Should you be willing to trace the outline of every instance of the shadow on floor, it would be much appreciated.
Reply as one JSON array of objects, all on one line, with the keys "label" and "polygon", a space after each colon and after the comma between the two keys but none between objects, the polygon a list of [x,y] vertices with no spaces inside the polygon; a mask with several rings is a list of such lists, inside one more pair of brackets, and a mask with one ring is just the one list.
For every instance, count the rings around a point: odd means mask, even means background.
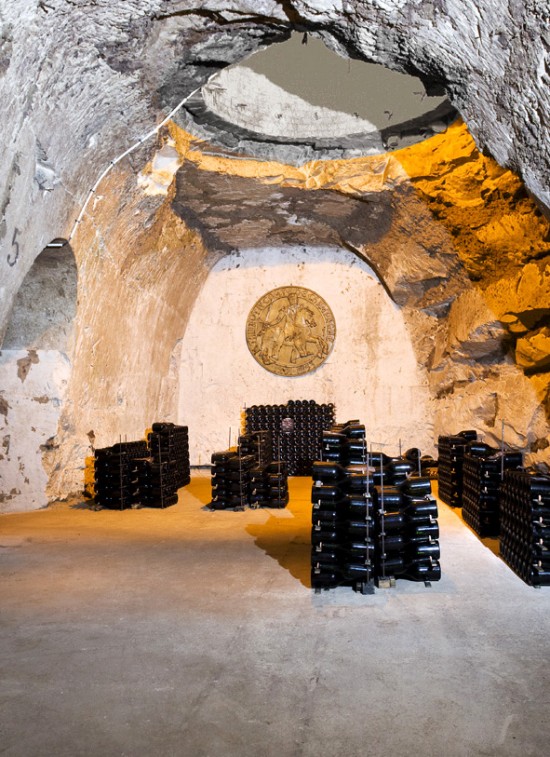
[{"label": "shadow on floor", "polygon": [[69,508],[73,510],[93,510],[91,511],[102,509],[97,505],[95,504],[94,500],[83,500],[69,505]]},{"label": "shadow on floor", "polygon": [[294,509],[291,502],[285,510],[286,513],[291,512],[294,517],[277,517],[274,510],[269,510],[269,519],[264,524],[250,524],[245,530],[255,538],[255,544],[267,554],[274,559],[306,588],[311,588],[311,572],[310,568],[311,560],[311,515],[306,519],[304,519],[303,507]]},{"label": "shadow on floor", "polygon": [[500,558],[504,562],[500,554],[500,546],[499,537],[481,537],[464,519],[462,513],[462,508],[452,508],[456,513],[465,527],[488,549],[496,556]]}]

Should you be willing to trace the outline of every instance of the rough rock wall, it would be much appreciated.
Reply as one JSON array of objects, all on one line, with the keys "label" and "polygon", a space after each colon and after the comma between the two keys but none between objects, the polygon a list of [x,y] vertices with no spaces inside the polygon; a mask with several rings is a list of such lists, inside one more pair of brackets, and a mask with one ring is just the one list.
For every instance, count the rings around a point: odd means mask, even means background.
[{"label": "rough rock wall", "polygon": [[82,1],[77,4],[66,0],[14,0],[1,5],[0,94],[4,107],[0,147],[6,163],[0,182],[2,260],[0,334],[3,330],[16,292],[37,254],[53,236],[67,235],[88,189],[108,162],[136,140],[164,113],[214,72],[275,39],[284,39],[294,27],[322,35],[326,43],[345,53],[418,74],[437,87],[444,87],[481,147],[491,152],[501,165],[515,169],[538,198],[549,206],[549,11],[547,4],[531,0],[477,0],[436,0],[432,2],[367,0],[343,3],[339,0],[298,1],[250,0],[235,2],[166,0]]},{"label": "rough rock wall", "polygon": [[172,213],[165,192],[157,192],[163,175],[149,173],[149,183],[135,170],[121,168],[110,174],[100,195],[96,196],[92,223],[83,224],[80,242],[85,254],[79,261],[79,308],[76,324],[74,365],[55,446],[44,461],[49,473],[48,497],[58,497],[80,488],[84,459],[90,450],[90,440],[98,448],[120,440],[142,438],[145,430],[156,419],[174,420],[178,393],[179,346],[193,302],[208,272],[210,257],[200,238]]},{"label": "rough rock wall", "polygon": [[464,125],[459,122],[442,135],[390,155],[338,161],[318,161],[299,167],[213,155],[207,146],[190,145],[188,135],[175,131],[176,141],[187,148],[173,203],[174,209],[214,247],[228,251],[252,244],[268,248],[282,241],[336,245],[355,252],[373,267],[394,302],[404,310],[419,364],[429,371],[433,400],[432,410],[435,434],[459,431],[463,426],[476,427],[492,444],[498,443],[504,426],[504,441],[532,452],[531,461],[548,460],[549,389],[550,381],[545,350],[546,325],[549,319],[550,227],[516,176],[480,154]]},{"label": "rough rock wall", "polygon": [[71,370],[69,355],[72,349],[77,293],[77,271],[73,252],[66,244],[63,248],[46,249],[40,254],[27,275],[17,296],[11,319],[0,355],[0,500],[0,512],[33,509],[43,506],[46,500],[47,475],[43,465],[43,457],[50,454],[58,429]]},{"label": "rough rock wall", "polygon": [[71,370],[70,364],[66,354],[58,350],[1,350],[0,359],[0,512],[24,511],[43,507],[47,502],[46,491],[48,483],[48,474],[43,463],[44,455],[49,455],[54,445]]},{"label": "rough rock wall", "polygon": [[550,319],[550,225],[528,195],[518,177],[478,151],[464,127],[457,125],[443,138],[435,138],[399,154],[400,163],[411,179],[416,191],[430,209],[434,219],[449,232],[469,290],[453,301],[444,330],[445,336],[431,357],[432,383],[435,397],[442,399],[440,430],[462,427],[468,418],[483,418],[488,441],[496,443],[503,430],[507,442],[531,452],[531,461],[549,461],[550,385],[547,336]]},{"label": "rough rock wall", "polygon": [[[524,341],[538,336],[541,321],[548,318],[548,303],[533,270],[548,278],[548,225],[515,176],[478,152],[464,125],[458,123],[445,134],[391,155],[343,161],[318,161],[301,167],[221,156],[174,125],[164,132],[148,164],[112,173],[80,233],[85,234],[87,251],[80,263],[80,307],[77,322],[77,355],[57,450],[50,456],[56,469],[51,479],[51,492],[58,495],[78,485],[91,429],[98,445],[111,443],[121,436],[138,436],[153,417],[175,418],[178,383],[177,354],[193,304],[211,267],[221,254],[254,245],[268,251],[282,243],[337,246],[353,252],[373,267],[392,300],[403,312],[420,369],[428,373],[432,398],[424,420],[435,436],[475,426],[491,443],[498,443],[504,425],[505,442],[531,452],[531,461],[547,460],[549,374],[544,365],[526,373],[515,356],[518,334]],[[185,387],[178,420],[185,421]],[[519,228],[514,244],[510,240],[510,229]],[[513,301],[506,293],[511,287],[517,292]],[[210,378],[203,377],[205,393]]]},{"label": "rough rock wall", "polygon": [[[492,153],[502,165],[516,170],[539,201],[549,205],[548,6],[533,0],[479,0],[474,6],[467,0],[319,2],[183,2],[163,0],[46,0],[16,0],[0,4],[0,96],[4,109],[0,145],[5,165],[0,180],[0,336],[5,332],[16,294],[39,251],[54,237],[68,236],[88,191],[108,162],[137,140],[177,102],[223,66],[276,39],[284,39],[293,28],[317,34],[338,50],[422,76],[430,85],[444,87],[466,121],[478,145]],[[149,143],[122,163],[99,190],[110,206],[98,204],[73,241],[81,287],[73,381],[57,444],[47,455],[46,464],[53,472],[52,492],[65,493],[77,480],[78,456],[86,447],[86,433],[101,417],[112,436],[125,425],[122,418],[134,418],[129,434],[163,406],[163,375],[169,385],[171,359],[194,296],[210,264],[205,247],[213,259],[226,249],[183,219],[197,214],[197,197],[184,212],[176,198],[173,209],[155,207],[133,232],[130,214],[144,201],[136,177],[155,146]],[[477,214],[486,195],[489,214],[506,199],[524,205],[525,213],[500,213],[495,246],[492,231],[485,241],[468,220],[469,201],[459,216],[453,216],[456,193],[449,186],[466,193],[470,181],[459,159],[448,176],[440,175],[433,184],[430,171],[413,171],[412,184],[400,183],[390,202],[374,200],[372,188],[365,190],[356,166],[343,184],[333,180],[333,168],[307,167],[307,181],[288,178],[288,208],[308,208],[292,190],[329,188],[333,224],[322,217],[293,231],[331,244],[344,242],[380,266],[380,275],[402,306],[422,308],[412,321],[426,319],[444,348],[434,351],[448,361],[447,326],[440,318],[456,294],[468,287],[461,278],[441,271],[444,261],[478,279],[486,303],[509,328],[514,353],[537,394],[539,412],[548,407],[546,299],[548,267],[542,218],[537,220],[519,181],[507,199],[496,168],[474,180]],[[404,211],[396,213],[391,233],[375,239],[361,218],[367,193],[371,210],[385,223],[398,198],[416,197],[414,224]],[[441,221],[429,231],[450,244],[427,244],[421,263],[406,254],[403,236],[426,225],[431,214]],[[121,354],[136,381],[113,413],[113,390],[119,380]],[[453,384],[456,360],[442,382],[452,394],[459,381],[472,385],[467,362]],[[168,292],[161,271],[184,281],[184,300]],[[148,307],[141,306],[136,283],[150,277]],[[237,226],[242,238],[256,234],[253,223]],[[479,272],[498,259],[492,282]],[[472,374],[491,376],[491,369],[481,362]],[[192,249],[188,268],[175,251]],[[340,226],[347,217],[352,234],[343,238]],[[190,160],[184,167],[192,180],[198,169]],[[291,224],[292,212],[279,218],[282,229]],[[155,263],[155,251],[167,249],[161,266]],[[528,255],[516,255],[528,236]],[[118,336],[108,327],[115,319],[121,326]],[[346,214],[341,196],[357,210]],[[425,262],[429,262],[430,286],[426,286]],[[125,316],[119,317],[120,303],[128,304]],[[540,429],[529,433],[541,445]],[[96,237],[87,223],[102,229]],[[505,284],[499,284],[501,259]],[[164,333],[161,322],[173,324]],[[96,332],[104,336],[96,347]],[[91,360],[99,349],[101,360]],[[514,359],[505,351],[504,362]]]}]

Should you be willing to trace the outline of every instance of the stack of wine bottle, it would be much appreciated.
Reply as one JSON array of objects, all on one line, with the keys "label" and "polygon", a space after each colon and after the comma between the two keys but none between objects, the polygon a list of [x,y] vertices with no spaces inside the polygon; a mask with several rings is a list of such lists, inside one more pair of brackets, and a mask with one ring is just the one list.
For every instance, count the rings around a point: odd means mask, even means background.
[{"label": "stack of wine bottle", "polygon": [[274,449],[279,459],[287,462],[289,475],[310,475],[312,462],[319,457],[322,433],[334,423],[334,404],[318,404],[313,400],[290,400],[284,405],[252,405],[245,410],[245,432],[249,433],[264,430],[270,432]]},{"label": "stack of wine bottle", "polygon": [[176,490],[190,483],[189,441],[188,434],[188,427],[167,423],[154,423],[152,429],[147,438],[150,455],[152,459],[152,465],[160,466],[167,462],[173,473]]},{"label": "stack of wine bottle", "polygon": [[243,509],[248,505],[252,479],[252,472],[255,466],[255,459],[253,454],[242,454],[241,450],[228,449],[223,451],[214,452],[211,457],[212,466],[211,475],[212,498],[209,506],[213,509]]},{"label": "stack of wine bottle", "polygon": [[431,495],[430,477],[413,475],[419,468],[420,452],[415,448],[399,458],[391,458],[380,452],[369,451],[365,437],[365,427],[355,420],[334,426],[323,434],[322,445],[323,460],[313,462],[311,575],[312,587],[317,590],[343,585],[350,585],[366,594],[374,583],[399,577],[424,582],[439,580],[441,573],[439,562],[440,553],[437,503]]},{"label": "stack of wine bottle", "polygon": [[534,586],[550,586],[550,476],[525,470],[505,471],[502,489],[501,512],[500,554],[509,566],[528,584]]},{"label": "stack of wine bottle", "polygon": [[95,502],[102,507],[112,509],[125,509],[137,504],[139,484],[139,460],[148,455],[147,443],[143,441],[120,442],[112,446],[95,450],[94,475]]},{"label": "stack of wine bottle", "polygon": [[238,448],[242,455],[253,455],[257,466],[262,466],[271,462],[273,458],[273,454],[271,434],[267,431],[255,431],[255,432],[241,435],[238,440]]},{"label": "stack of wine bottle", "polygon": [[463,461],[466,448],[469,443],[477,440],[477,432],[472,430],[465,430],[456,435],[448,436],[439,436],[438,441],[439,460],[438,471],[438,494],[441,500],[452,507],[458,507],[462,506]]},{"label": "stack of wine bottle", "polygon": [[272,462],[261,466],[257,466],[252,470],[251,476],[248,505],[253,508],[262,507],[284,508],[289,502],[288,477],[287,467],[285,461],[272,461]]},{"label": "stack of wine bottle", "polygon": [[[389,475],[393,484],[403,483],[414,471],[420,475],[427,475],[437,467],[437,461],[428,455],[422,455],[418,448],[411,448],[398,457],[392,458],[381,452],[369,453],[366,438],[365,426],[355,419],[343,423],[333,424],[330,429],[322,434],[321,455],[323,461],[331,461],[338,462],[343,465],[365,464],[368,454],[373,454],[378,467],[373,472],[373,481],[377,481],[383,474],[387,481]],[[384,469],[381,473],[380,464]]]},{"label": "stack of wine bottle", "polygon": [[178,501],[177,489],[190,483],[188,428],[169,423],[154,423],[146,441],[121,442],[110,447],[95,450],[94,473],[95,502],[100,506],[111,509],[125,509],[136,506],[159,507],[163,508],[174,504]]},{"label": "stack of wine bottle", "polygon": [[491,536],[495,537],[499,535],[500,529],[500,490],[505,471],[521,468],[523,464],[523,455],[519,452],[501,452],[481,442],[475,441],[467,445],[463,460],[462,505],[462,514],[466,523],[481,537]]},{"label": "stack of wine bottle", "polygon": [[213,453],[211,458],[212,466],[211,475],[212,497],[210,505],[211,509],[243,509],[247,507],[271,507],[284,508],[289,502],[288,483],[288,468],[286,462],[272,459],[272,446],[270,434],[263,430],[241,435],[237,448]]}]

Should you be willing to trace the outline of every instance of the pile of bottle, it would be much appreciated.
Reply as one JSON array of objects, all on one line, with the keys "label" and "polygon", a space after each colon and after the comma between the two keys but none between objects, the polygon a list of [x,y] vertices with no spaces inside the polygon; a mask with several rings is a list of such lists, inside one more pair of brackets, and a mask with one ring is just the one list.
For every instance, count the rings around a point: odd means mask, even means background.
[{"label": "pile of bottle", "polygon": [[212,468],[211,473],[212,497],[210,505],[211,509],[238,509],[264,507],[284,508],[289,502],[288,481],[288,468],[285,462],[272,459],[272,447],[270,434],[264,430],[240,436],[237,448],[213,453],[211,457]]},{"label": "pile of bottle", "polygon": [[189,449],[188,427],[169,423],[154,423],[147,439],[149,450],[153,465],[161,466],[168,463],[169,469],[173,472],[176,489],[183,487],[190,483],[190,472]]},{"label": "pile of bottle", "polygon": [[137,465],[138,486],[136,492],[135,503],[145,507],[158,507],[162,508],[177,504],[178,498],[174,465],[167,461],[160,463],[153,462],[150,458],[144,458],[136,461]]},{"label": "pile of bottle", "polygon": [[420,451],[414,447],[402,457],[391,458],[382,453],[368,450],[364,426],[355,420],[334,426],[322,435],[322,460],[313,462],[311,575],[312,587],[317,590],[348,584],[363,593],[368,593],[374,583],[397,578],[429,582],[439,580],[441,575],[439,560],[440,553],[437,503],[431,495],[430,477],[413,475],[419,470]]},{"label": "pile of bottle", "polygon": [[272,441],[271,434],[266,431],[256,431],[251,433],[241,435],[238,440],[238,449],[242,455],[253,455],[257,466],[262,466],[272,461],[273,457]]},{"label": "pile of bottle", "polygon": [[280,461],[274,461],[262,467],[255,468],[256,475],[251,482],[250,497],[250,507],[262,507],[285,508],[289,501],[288,476],[288,468],[286,462]]},{"label": "pile of bottle", "polygon": [[481,442],[474,441],[467,445],[463,460],[462,505],[462,514],[466,523],[481,537],[491,536],[495,537],[499,535],[500,527],[500,490],[505,471],[521,468],[523,464],[523,455],[519,452],[502,452]]},{"label": "pile of bottle", "polygon": [[318,404],[313,400],[290,400],[284,405],[252,405],[245,410],[245,432],[249,433],[264,430],[269,432],[273,441],[273,447],[279,459],[287,463],[289,475],[310,475],[312,462],[319,458],[322,433],[334,424],[334,404]]},{"label": "pile of bottle", "polygon": [[222,451],[214,452],[211,457],[211,480],[212,496],[210,505],[211,509],[244,509],[249,503],[249,498],[251,483],[251,473],[255,465],[254,455],[244,455],[239,450],[229,449]]},{"label": "pile of bottle", "polygon": [[441,500],[452,507],[461,507],[462,503],[463,469],[464,454],[469,443],[477,440],[477,432],[472,430],[465,430],[456,435],[446,436],[439,436],[438,441],[439,462],[438,467],[438,495]]},{"label": "pile of bottle", "polygon": [[502,489],[501,510],[500,554],[508,565],[528,584],[534,586],[550,586],[550,476],[524,470],[505,471]]},{"label": "pile of bottle", "polygon": [[94,473],[95,503],[108,509],[125,509],[138,506],[155,507],[163,508],[174,504],[178,501],[177,489],[190,483],[188,428],[169,423],[154,423],[146,441],[121,442],[110,447],[95,450]]},{"label": "pile of bottle", "polygon": [[95,503],[105,508],[124,510],[138,503],[139,476],[138,472],[139,460],[146,457],[148,453],[147,443],[143,441],[120,442],[112,446],[95,450],[94,475]]}]

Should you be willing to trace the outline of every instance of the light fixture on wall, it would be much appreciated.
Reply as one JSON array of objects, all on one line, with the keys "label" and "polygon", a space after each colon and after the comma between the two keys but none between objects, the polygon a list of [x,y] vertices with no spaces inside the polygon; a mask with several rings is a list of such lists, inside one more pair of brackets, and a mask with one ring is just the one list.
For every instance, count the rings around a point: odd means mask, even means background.
[{"label": "light fixture on wall", "polygon": [[61,238],[55,238],[55,239],[50,242],[51,243],[46,244],[45,249],[50,249],[61,248],[67,245],[68,245],[68,240]]}]

